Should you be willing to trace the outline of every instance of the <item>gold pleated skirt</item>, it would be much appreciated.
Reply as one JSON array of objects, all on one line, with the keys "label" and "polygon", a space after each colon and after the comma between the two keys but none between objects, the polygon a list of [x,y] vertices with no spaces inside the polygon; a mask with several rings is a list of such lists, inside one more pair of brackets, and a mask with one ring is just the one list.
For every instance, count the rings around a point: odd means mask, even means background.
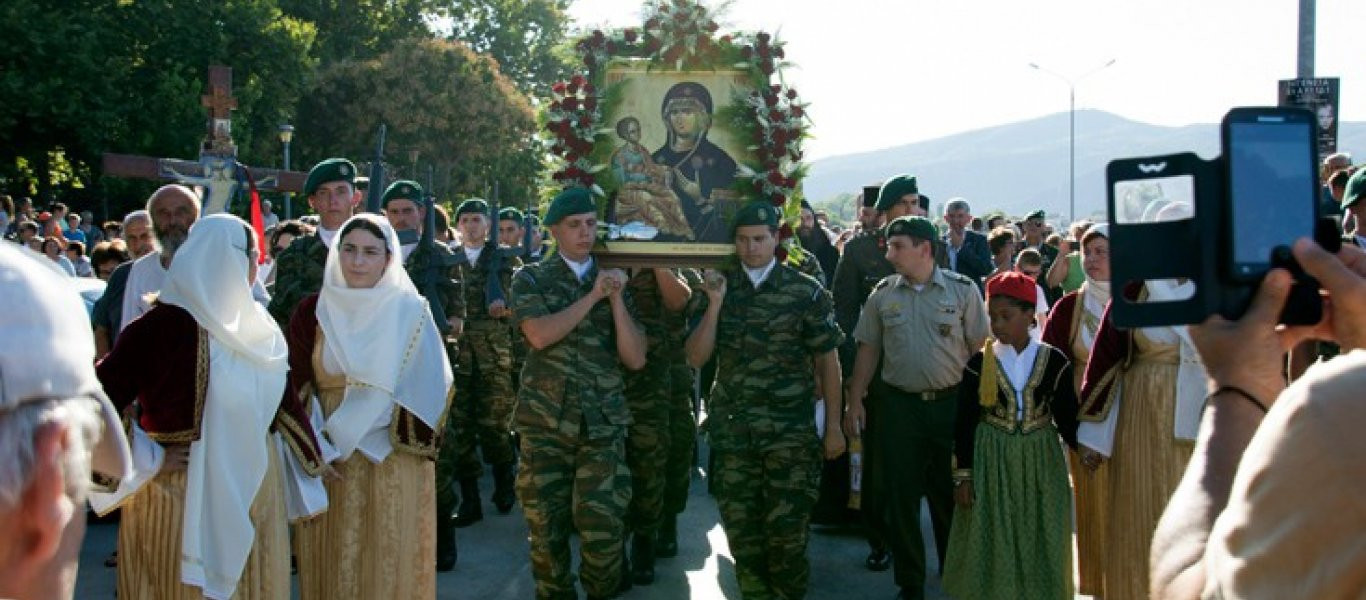
[{"label": "gold pleated skirt", "polygon": [[[124,504],[118,539],[117,595],[120,600],[197,600],[203,598],[200,588],[181,583],[180,570],[181,544],[186,488],[186,472],[182,470],[157,475]],[[269,466],[250,509],[250,515],[255,531],[255,539],[234,595],[233,600],[279,600],[290,596],[289,545],[286,513],[277,451],[271,446],[269,453]],[[262,443],[273,444],[269,437]]]},{"label": "gold pleated skirt", "polygon": [[1177,440],[1174,436],[1175,387],[1178,365],[1166,362],[1152,362],[1139,360],[1123,376],[1122,398],[1113,455],[1109,463],[1109,522],[1105,539],[1105,597],[1109,600],[1146,600],[1149,596],[1149,554],[1154,531],[1167,504],[1182,476],[1194,448],[1193,442]]},{"label": "gold pleated skirt", "polygon": [[[435,474],[433,462],[397,449],[376,465],[357,452],[338,466],[342,479],[325,481],[330,506],[322,515],[300,522],[296,529],[301,600],[331,600],[389,598],[415,599],[436,597],[435,556]],[[341,404],[343,388],[321,388],[320,402],[324,413],[329,415]]]}]

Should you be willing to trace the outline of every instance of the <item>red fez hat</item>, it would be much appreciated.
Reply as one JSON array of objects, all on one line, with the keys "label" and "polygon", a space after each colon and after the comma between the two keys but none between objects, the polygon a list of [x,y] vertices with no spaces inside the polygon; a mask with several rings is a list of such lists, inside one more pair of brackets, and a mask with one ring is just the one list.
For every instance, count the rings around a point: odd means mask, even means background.
[{"label": "red fez hat", "polygon": [[986,288],[988,300],[994,296],[1004,296],[1014,298],[1032,305],[1037,304],[1037,285],[1034,279],[1022,273],[1013,271],[998,274],[987,281]]}]

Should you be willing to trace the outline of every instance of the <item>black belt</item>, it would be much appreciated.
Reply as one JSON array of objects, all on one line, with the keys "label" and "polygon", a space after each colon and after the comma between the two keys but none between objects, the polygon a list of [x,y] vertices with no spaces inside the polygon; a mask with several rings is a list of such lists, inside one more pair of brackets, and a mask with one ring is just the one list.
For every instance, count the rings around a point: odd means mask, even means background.
[{"label": "black belt", "polygon": [[957,398],[958,394],[958,386],[957,384],[936,390],[920,391],[908,391],[888,383],[889,387],[900,393],[914,397],[926,402]]}]

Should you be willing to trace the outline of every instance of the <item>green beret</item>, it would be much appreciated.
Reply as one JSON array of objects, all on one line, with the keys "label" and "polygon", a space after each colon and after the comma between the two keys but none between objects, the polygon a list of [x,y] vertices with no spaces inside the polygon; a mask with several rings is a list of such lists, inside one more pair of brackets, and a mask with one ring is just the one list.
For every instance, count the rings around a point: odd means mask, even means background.
[{"label": "green beret", "polygon": [[903,235],[924,240],[935,240],[938,236],[938,231],[931,221],[924,217],[914,216],[902,216],[891,221],[884,230],[885,236],[889,238],[896,235]]},{"label": "green beret", "polygon": [[737,228],[745,226],[765,225],[771,229],[777,229],[779,220],[779,210],[770,203],[762,201],[753,201],[743,206],[736,212],[732,229],[732,235]]},{"label": "green beret", "polygon": [[396,180],[387,187],[381,198],[381,207],[386,207],[390,201],[398,199],[406,199],[421,207],[423,198],[423,189],[418,183],[408,180]]},{"label": "green beret", "polygon": [[459,204],[456,210],[455,218],[458,220],[461,215],[473,213],[487,216],[489,212],[489,206],[486,200],[478,198],[471,198],[465,200]]},{"label": "green beret", "polygon": [[1038,219],[1042,220],[1046,219],[1046,212],[1041,209],[1028,213],[1025,217],[1026,220],[1033,219]]},{"label": "green beret", "polygon": [[1340,207],[1344,212],[1366,196],[1366,168],[1360,168],[1350,177],[1345,187],[1344,195]]},{"label": "green beret", "polygon": [[344,181],[355,186],[356,168],[352,162],[344,158],[330,158],[316,164],[309,172],[303,188],[304,196],[310,196],[315,193],[318,187],[323,184],[334,181]]},{"label": "green beret", "polygon": [[575,186],[566,189],[555,196],[546,212],[543,225],[551,226],[568,216],[586,213],[592,213],[596,215],[597,209],[596,204],[591,194],[586,188]]},{"label": "green beret", "polygon": [[875,209],[880,212],[886,212],[901,201],[903,197],[909,194],[919,194],[915,176],[903,174],[892,177],[883,184],[879,191],[878,198],[875,205]]},{"label": "green beret", "polygon": [[510,220],[518,222],[522,222],[524,218],[524,214],[518,209],[514,207],[507,207],[499,210],[499,220]]}]

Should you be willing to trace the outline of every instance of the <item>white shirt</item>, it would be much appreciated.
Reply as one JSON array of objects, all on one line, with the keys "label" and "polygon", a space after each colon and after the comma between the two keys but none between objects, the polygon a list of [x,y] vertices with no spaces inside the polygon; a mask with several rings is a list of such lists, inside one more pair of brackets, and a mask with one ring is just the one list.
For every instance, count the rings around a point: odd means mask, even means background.
[{"label": "white shirt", "polygon": [[585,260],[581,262],[574,261],[561,254],[564,261],[574,273],[581,283],[585,276],[593,265],[593,258],[591,255]]},{"label": "white shirt", "polygon": [[1036,341],[1041,340],[1041,333],[1046,323],[1050,307],[1044,291],[1042,287],[1036,284],[1036,326],[1030,330],[1031,338]]},{"label": "white shirt", "polygon": [[1023,351],[1017,353],[1014,346],[997,341],[993,343],[993,350],[1002,370],[1015,391],[1017,419],[1023,421],[1024,409],[1023,391],[1032,373],[1033,366],[1040,346],[1038,340],[1032,336]]},{"label": "white shirt", "polygon": [[333,243],[338,233],[338,230],[329,230],[319,226],[317,231],[319,237],[329,249],[333,246]]},{"label": "white shirt", "polygon": [[471,247],[467,246],[463,247],[464,252],[469,264],[473,265],[477,263],[484,247],[483,246]]},{"label": "white shirt", "polygon": [[776,256],[764,267],[754,268],[744,267],[745,272],[752,284],[756,289],[764,282],[771,273],[777,263]]},{"label": "white shirt", "polygon": [[161,263],[161,251],[154,251],[135,261],[131,267],[124,291],[120,329],[126,328],[131,321],[149,311],[151,306],[146,300],[147,295],[161,291],[166,275],[166,270]]}]

